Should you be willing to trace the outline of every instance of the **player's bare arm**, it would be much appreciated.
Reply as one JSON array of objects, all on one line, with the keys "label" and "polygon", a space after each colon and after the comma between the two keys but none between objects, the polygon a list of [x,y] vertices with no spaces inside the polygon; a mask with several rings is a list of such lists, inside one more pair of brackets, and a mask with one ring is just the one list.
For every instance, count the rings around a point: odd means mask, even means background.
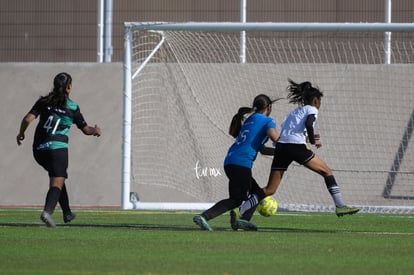
[{"label": "player's bare arm", "polygon": [[[277,142],[280,136],[278,132],[275,128],[270,128],[267,133],[267,134],[269,137],[273,142]],[[266,155],[273,156],[274,154],[275,149],[276,148],[272,147],[263,146],[260,151],[261,154]]]},{"label": "player's bare arm", "polygon": [[[320,135],[318,134],[314,134],[314,138],[315,142],[314,145],[318,148],[322,147],[322,144],[320,140]],[[306,142],[309,143],[310,143],[310,140],[308,136],[306,138]]]},{"label": "player's bare arm", "polygon": [[94,127],[90,126],[86,125],[88,126],[86,126],[81,129],[84,134],[87,135],[91,135],[99,137],[101,135],[101,131],[100,126],[99,128],[96,124]]},{"label": "player's bare arm", "polygon": [[274,128],[270,128],[267,133],[269,137],[273,142],[277,142],[280,136],[279,132]]},{"label": "player's bare arm", "polygon": [[25,132],[28,127],[32,121],[36,118],[36,116],[30,113],[29,113],[22,119],[19,132],[16,138],[17,142],[18,145],[20,146],[25,138]]}]

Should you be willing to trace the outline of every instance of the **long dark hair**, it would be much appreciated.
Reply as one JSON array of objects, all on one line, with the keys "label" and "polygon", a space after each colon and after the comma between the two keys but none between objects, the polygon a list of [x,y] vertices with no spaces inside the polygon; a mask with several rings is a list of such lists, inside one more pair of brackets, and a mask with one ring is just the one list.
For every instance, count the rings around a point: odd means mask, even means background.
[{"label": "long dark hair", "polygon": [[55,108],[62,109],[66,107],[66,100],[68,96],[67,92],[67,88],[72,82],[72,77],[67,73],[63,72],[56,75],[53,82],[53,88],[51,92],[49,92],[49,94],[45,96],[41,96],[38,101],[40,103],[44,106],[49,106],[53,108]]},{"label": "long dark hair", "polygon": [[323,97],[323,93],[316,87],[312,86],[311,82],[307,81],[303,82],[299,84],[290,79],[288,79],[289,83],[288,87],[287,87],[289,103],[294,103],[298,104],[302,106],[306,105],[310,105],[312,101],[315,97],[319,99]]},{"label": "long dark hair", "polygon": [[243,107],[239,108],[238,112],[233,116],[229,129],[229,134],[235,138],[237,137],[241,129],[242,123],[245,117],[244,116],[249,113],[256,112],[260,112],[264,110],[267,106],[280,99],[272,100],[271,100],[267,95],[261,94],[255,97],[253,102],[252,107]]}]

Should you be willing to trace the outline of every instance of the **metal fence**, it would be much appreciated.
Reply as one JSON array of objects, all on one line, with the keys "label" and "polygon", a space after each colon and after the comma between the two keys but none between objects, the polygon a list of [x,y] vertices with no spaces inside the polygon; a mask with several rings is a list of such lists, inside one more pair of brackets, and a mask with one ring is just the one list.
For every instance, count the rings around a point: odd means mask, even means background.
[{"label": "metal fence", "polygon": [[[8,0],[0,2],[0,62],[96,62],[101,60],[100,55],[99,42],[101,38],[99,32],[100,0],[44,0],[40,1],[28,0]],[[123,37],[123,22],[163,21],[184,22],[188,21],[199,22],[235,22],[240,21],[240,0],[211,0],[207,1],[197,0],[113,0],[112,5],[112,62],[118,62],[122,61]],[[384,22],[385,14],[385,1],[375,0],[285,0],[273,1],[267,0],[251,1],[247,0],[246,22]],[[392,22],[414,22],[414,0],[393,0],[392,5]]]}]

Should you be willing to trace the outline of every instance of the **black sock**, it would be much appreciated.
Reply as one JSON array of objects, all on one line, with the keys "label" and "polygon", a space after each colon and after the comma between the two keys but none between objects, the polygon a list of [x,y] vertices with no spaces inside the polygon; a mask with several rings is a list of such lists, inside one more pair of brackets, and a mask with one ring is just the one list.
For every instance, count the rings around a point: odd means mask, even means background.
[{"label": "black sock", "polygon": [[259,202],[265,198],[266,196],[263,190],[264,189],[260,189],[256,191],[256,192],[258,199]]},{"label": "black sock", "polygon": [[257,206],[253,207],[246,211],[241,217],[241,219],[248,221],[250,221],[252,217],[256,210]]},{"label": "black sock", "polygon": [[55,187],[50,187],[46,197],[46,201],[44,207],[44,211],[49,212],[47,213],[52,214],[58,202],[60,195],[61,191],[59,188]]},{"label": "black sock", "polygon": [[64,184],[60,193],[59,202],[60,205],[62,209],[64,215],[72,213],[69,205],[69,200],[66,187],[66,184]]},{"label": "black sock", "polygon": [[241,204],[241,201],[236,199],[228,198],[229,199],[225,199],[218,202],[213,206],[201,214],[206,220],[210,220],[228,211],[237,207]]}]

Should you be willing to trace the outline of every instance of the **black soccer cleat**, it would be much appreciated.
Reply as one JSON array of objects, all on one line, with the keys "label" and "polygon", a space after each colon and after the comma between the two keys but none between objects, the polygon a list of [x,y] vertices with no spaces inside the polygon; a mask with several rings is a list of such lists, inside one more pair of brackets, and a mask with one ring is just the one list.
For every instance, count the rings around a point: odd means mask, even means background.
[{"label": "black soccer cleat", "polygon": [[64,214],[63,217],[64,223],[68,223],[72,221],[72,220],[76,218],[76,214],[72,212],[68,213],[70,214]]}]

